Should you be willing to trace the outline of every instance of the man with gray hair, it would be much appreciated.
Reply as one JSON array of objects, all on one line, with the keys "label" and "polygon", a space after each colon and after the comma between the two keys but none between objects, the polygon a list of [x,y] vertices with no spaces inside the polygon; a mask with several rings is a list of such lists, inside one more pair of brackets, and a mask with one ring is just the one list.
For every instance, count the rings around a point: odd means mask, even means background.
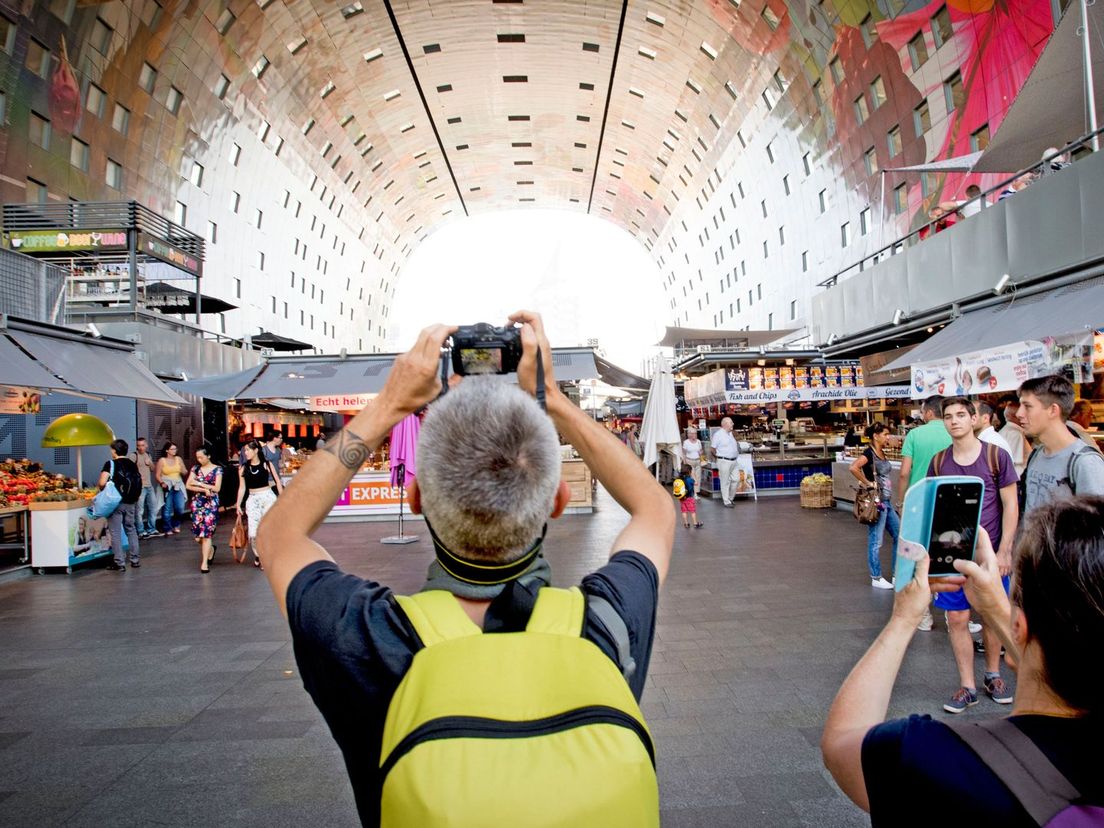
[{"label": "man with gray hair", "polygon": [[[564,814],[564,824],[592,823],[599,816],[593,794],[575,797],[545,780],[549,795],[539,802],[507,781],[510,762],[455,769],[476,782],[449,798],[447,778],[420,791],[421,819],[402,809],[416,796],[392,780],[396,771],[430,745],[394,757],[418,729],[387,753],[384,740],[394,737],[392,714],[444,687],[448,698],[501,699],[503,687],[521,688],[533,665],[524,657],[495,664],[494,675],[462,678],[464,660],[441,661],[439,640],[490,633],[525,633],[557,616],[541,609],[555,604],[544,601],[550,580],[550,570],[541,553],[548,521],[561,515],[571,495],[562,479],[557,431],[572,444],[630,519],[613,542],[609,563],[583,579],[575,598],[579,622],[559,634],[583,639],[595,662],[579,661],[560,671],[573,688],[600,676],[633,707],[642,693],[650,659],[659,587],[667,574],[676,519],[668,496],[628,448],[569,401],[554,382],[551,351],[538,314],[520,311],[509,320],[519,326],[522,349],[517,388],[496,377],[455,377],[443,397],[438,371],[442,345],[454,329],[439,325],[425,329],[412,349],[397,358],[381,393],[304,465],[260,526],[257,541],[267,577],[291,628],[296,659],[305,685],[342,750],[363,824],[375,825],[398,804],[401,816],[395,824],[438,824],[423,814],[464,808],[462,801],[492,801],[495,814],[511,824],[525,824],[535,807]],[[409,490],[412,511],[424,514],[435,552],[422,593],[398,597],[381,584],[344,573],[312,536],[367,455],[383,441],[397,422],[430,404],[419,438],[417,479]],[[595,769],[593,759],[566,751],[553,759],[556,772],[575,767],[603,777],[602,790],[639,784],[620,759]],[[658,824],[658,792],[653,793],[634,798],[632,824]],[[496,736],[524,735],[513,731],[547,721],[531,714],[518,721],[498,710]],[[512,740],[475,738],[474,757]],[[530,711],[546,693],[542,687],[522,695]],[[452,666],[421,684],[414,679],[444,663]],[[527,745],[543,735],[529,729]],[[542,390],[548,414],[537,405]]]},{"label": "man with gray hair", "polygon": [[717,462],[719,483],[723,506],[730,508],[734,507],[733,498],[736,484],[737,460],[739,453],[739,444],[733,433],[733,420],[729,417],[724,417],[721,421],[721,428],[712,434],[711,439],[710,450]]}]

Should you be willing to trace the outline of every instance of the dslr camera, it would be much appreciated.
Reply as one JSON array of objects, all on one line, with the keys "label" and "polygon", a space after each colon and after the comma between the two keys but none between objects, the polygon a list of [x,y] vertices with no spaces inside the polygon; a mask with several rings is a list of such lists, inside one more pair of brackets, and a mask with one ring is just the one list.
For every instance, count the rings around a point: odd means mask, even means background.
[{"label": "dslr camera", "polygon": [[516,372],[522,355],[520,329],[515,327],[495,327],[486,322],[461,327],[452,335],[451,353],[453,372],[459,375],[494,374],[508,374]]}]

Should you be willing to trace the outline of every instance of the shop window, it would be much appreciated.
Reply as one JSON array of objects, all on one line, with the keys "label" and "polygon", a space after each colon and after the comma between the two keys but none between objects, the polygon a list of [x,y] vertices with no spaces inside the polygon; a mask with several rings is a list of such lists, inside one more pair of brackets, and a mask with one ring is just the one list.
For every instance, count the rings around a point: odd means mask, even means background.
[{"label": "shop window", "polygon": [[43,78],[47,78],[51,55],[47,48],[36,40],[32,38],[28,42],[27,53],[25,61],[25,67],[35,74]]},{"label": "shop window", "polygon": [[124,106],[117,103],[114,108],[112,120],[112,128],[116,131],[125,136],[129,131],[130,110]]},{"label": "shop window", "polygon": [[122,190],[123,174],[123,170],[121,165],[108,157],[106,165],[105,181],[108,186],[116,190]]},{"label": "shop window", "polygon": [[928,59],[928,54],[923,33],[919,31],[909,42],[907,46],[911,67],[913,71],[917,71]]},{"label": "shop window", "polygon": [[103,55],[107,56],[114,34],[114,30],[101,19],[97,17],[93,25],[93,30],[90,39],[90,43],[94,49]]},{"label": "shop window", "polygon": [[103,89],[94,84],[90,83],[86,95],[85,109],[97,117],[103,117],[106,100],[106,94]]},{"label": "shop window", "polygon": [[70,162],[72,166],[84,172],[88,172],[90,151],[89,145],[74,136],[71,140]]},{"label": "shop window", "polygon": [[949,10],[945,4],[931,19],[931,27],[936,49],[938,49],[953,37],[953,30]]},{"label": "shop window", "polygon": [[908,208],[908,203],[907,184],[903,183],[894,188],[893,194],[895,213],[899,215],[905,213]]},{"label": "shop window", "polygon": [[157,70],[148,63],[144,62],[139,73],[138,82],[139,87],[148,93],[152,93],[155,86],[157,75]]},{"label": "shop window", "polygon": [[870,83],[870,92],[873,109],[877,109],[883,105],[887,100],[887,96],[883,79],[879,75]]},{"label": "shop window", "polygon": [[853,101],[853,107],[857,123],[861,125],[866,121],[869,116],[869,111],[865,96],[863,93]]},{"label": "shop window", "polygon": [[990,140],[990,134],[988,124],[985,124],[970,135],[970,146],[972,152],[977,152],[985,150],[989,144]]},{"label": "shop window", "polygon": [[951,112],[957,109],[965,104],[965,91],[960,72],[956,71],[953,75],[948,78],[944,83],[944,92],[947,110]]},{"label": "shop window", "polygon": [[901,131],[899,126],[894,126],[887,134],[887,144],[889,152],[889,157],[892,158],[900,154],[903,148]]},{"label": "shop window", "polygon": [[29,120],[29,138],[31,143],[46,150],[50,149],[51,127],[50,121],[37,113],[32,111]]},{"label": "shop window", "polygon": [[915,134],[919,137],[927,133],[931,128],[932,123],[929,105],[926,98],[913,111],[913,117]]},{"label": "shop window", "polygon": [[864,154],[864,166],[868,176],[873,176],[879,171],[879,169],[875,147],[869,147]]}]

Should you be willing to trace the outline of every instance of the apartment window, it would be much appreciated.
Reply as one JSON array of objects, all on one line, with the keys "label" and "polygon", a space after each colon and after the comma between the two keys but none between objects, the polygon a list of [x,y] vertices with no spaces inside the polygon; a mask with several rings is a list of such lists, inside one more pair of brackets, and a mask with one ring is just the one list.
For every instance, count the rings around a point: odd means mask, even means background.
[{"label": "apartment window", "polygon": [[120,104],[117,103],[114,108],[112,120],[112,128],[116,131],[125,136],[128,132],[130,115],[130,110]]},{"label": "apartment window", "polygon": [[869,50],[877,39],[877,33],[871,13],[867,14],[860,24],[860,31],[866,48]]},{"label": "apartment window", "polygon": [[922,173],[920,177],[921,185],[921,195],[926,198],[933,194],[938,188],[939,181],[938,176],[934,173]]},{"label": "apartment window", "polygon": [[287,302],[283,302],[283,316],[285,319],[289,318],[289,307]]},{"label": "apartment window", "polygon": [[758,300],[762,300],[762,287],[761,283],[756,286],[756,297]]},{"label": "apartment window", "polygon": [[175,87],[171,86],[166,99],[166,108],[174,115],[178,114],[183,100],[183,94]]},{"label": "apartment window", "polygon": [[26,68],[41,77],[46,78],[48,74],[51,54],[48,49],[36,40],[32,38],[28,43],[27,53],[25,63]]},{"label": "apartment window", "polygon": [[218,237],[218,225],[212,221],[208,221],[207,226],[207,240],[212,244],[216,244]]},{"label": "apartment window", "polygon": [[29,138],[31,143],[48,151],[50,147],[51,128],[49,120],[32,111],[29,120]]},{"label": "apartment window", "polygon": [[822,90],[822,82],[819,77],[812,85],[812,92],[815,103],[816,102],[818,109],[822,109],[824,104]]},{"label": "apartment window", "polygon": [[258,208],[255,212],[255,225],[258,230],[262,227],[263,217],[263,211]]},{"label": "apartment window", "polygon": [[108,157],[106,164],[105,180],[108,186],[117,190],[122,190],[122,178],[123,180],[122,166]]},{"label": "apartment window", "polygon": [[778,231],[780,247],[785,245],[785,231],[784,226],[779,226]]},{"label": "apartment window", "polygon": [[894,126],[887,134],[887,144],[889,152],[889,157],[892,158],[900,154],[902,150],[902,140],[901,131],[899,126]]},{"label": "apartment window", "polygon": [[803,251],[801,255],[802,272],[808,272],[808,251]]},{"label": "apartment window", "polygon": [[953,75],[948,78],[944,83],[944,90],[946,105],[948,112],[954,111],[965,103],[965,92],[960,72],[956,71]]},{"label": "apartment window", "polygon": [[928,60],[928,54],[923,33],[919,32],[908,44],[907,47],[912,70],[916,71]]},{"label": "apartment window", "polygon": [[189,177],[192,184],[197,187],[201,187],[202,185],[205,168],[197,162],[193,162],[190,177]]},{"label": "apartment window", "polygon": [[836,84],[842,83],[844,74],[838,57],[832,59],[829,64],[829,68],[831,76]]},{"label": "apartment window", "polygon": [[14,47],[15,36],[17,29],[16,25],[5,17],[0,16],[0,49],[10,55]]},{"label": "apartment window", "polygon": [[825,213],[828,208],[829,200],[827,189],[822,189],[818,194],[819,209],[821,214]]},{"label": "apartment window", "polygon": [[895,213],[899,215],[907,211],[908,205],[907,184],[903,183],[894,188],[893,194]]},{"label": "apartment window", "polygon": [[865,236],[871,231],[872,213],[871,208],[867,207],[860,212],[860,235]]},{"label": "apartment window", "polygon": [[221,35],[225,35],[236,18],[232,11],[228,7],[222,11],[215,23],[215,29]]},{"label": "apartment window", "polygon": [[230,198],[230,208],[233,213],[238,213],[240,205],[241,198],[240,193],[233,191]]},{"label": "apartment window", "polygon": [[773,330],[773,312],[768,313],[768,330]]},{"label": "apartment window", "polygon": [[948,8],[945,4],[931,19],[931,27],[936,50],[945,44],[953,35],[953,31]]},{"label": "apartment window", "polygon": [[768,216],[768,212],[766,203],[765,199],[761,201],[761,209],[763,217],[765,218]]},{"label": "apartment window", "polygon": [[106,94],[103,89],[94,84],[89,84],[86,98],[85,109],[97,117],[103,117],[106,100]]},{"label": "apartment window", "polygon": [[792,300],[790,304],[790,317],[789,317],[791,321],[796,319],[796,300]]},{"label": "apartment window", "polygon": [[877,109],[883,105],[887,100],[887,96],[883,79],[879,75],[870,83],[870,92],[873,109]]},{"label": "apartment window", "polygon": [[229,153],[229,160],[233,166],[237,166],[239,162],[242,149],[237,143],[233,143]]},{"label": "apartment window", "polygon": [[766,152],[768,159],[771,164],[775,163],[775,159],[772,148],[770,142],[766,146]]},{"label": "apartment window", "polygon": [[811,165],[811,154],[807,152],[803,155],[802,160],[804,171],[806,176],[811,175],[812,166]]},{"label": "apartment window", "polygon": [[764,240],[762,244],[763,248],[763,256],[766,260],[769,256],[769,250],[768,241]]},{"label": "apartment window", "polygon": [[785,193],[788,197],[791,193],[791,191],[788,174],[783,176],[782,181]]},{"label": "apartment window", "polygon": [[988,124],[985,124],[970,135],[970,146],[972,152],[977,152],[985,150],[989,144],[990,140],[990,134]]},{"label": "apartment window", "polygon": [[90,43],[95,50],[106,56],[110,47],[114,32],[112,28],[101,19],[97,17],[93,25],[93,30],[90,39]]},{"label": "apartment window", "polygon": [[6,109],[7,103],[6,93],[0,90],[0,124],[6,123],[7,111]]},{"label": "apartment window", "polygon": [[89,145],[74,136],[71,140],[70,162],[72,166],[84,172],[88,171],[90,154]]},{"label": "apartment window", "polygon": [[929,105],[926,98],[913,111],[913,117],[915,133],[918,137],[927,133],[931,128],[932,123]]},{"label": "apartment window", "polygon": [[849,246],[850,242],[850,226],[849,222],[846,222],[841,225],[840,235],[841,247],[845,248]]},{"label": "apartment window", "polygon": [[157,70],[148,63],[144,62],[141,68],[138,79],[138,83],[141,88],[148,93],[152,93],[155,86],[157,75]]},{"label": "apartment window", "polygon": [[241,291],[242,280],[240,278],[234,277],[235,289],[235,295],[237,299],[241,299],[242,296]]},{"label": "apartment window", "polygon": [[228,77],[222,74],[220,74],[214,89],[214,93],[219,100],[223,100],[228,92],[230,87],[230,81]]},{"label": "apartment window", "polygon": [[257,269],[263,271],[265,268],[265,253],[262,251],[258,251],[257,258]]},{"label": "apartment window", "polygon": [[864,154],[864,166],[868,176],[872,176],[877,173],[879,169],[877,159],[876,151],[874,147],[869,147]]},{"label": "apartment window", "polygon": [[187,205],[181,202],[177,201],[174,208],[173,221],[180,226],[185,226],[187,218]]},{"label": "apartment window", "polygon": [[29,203],[45,204],[48,198],[48,192],[45,184],[32,178],[28,178],[26,188],[26,198]]},{"label": "apartment window", "polygon": [[854,100],[853,106],[857,122],[861,125],[866,121],[869,116],[869,110],[864,93]]}]

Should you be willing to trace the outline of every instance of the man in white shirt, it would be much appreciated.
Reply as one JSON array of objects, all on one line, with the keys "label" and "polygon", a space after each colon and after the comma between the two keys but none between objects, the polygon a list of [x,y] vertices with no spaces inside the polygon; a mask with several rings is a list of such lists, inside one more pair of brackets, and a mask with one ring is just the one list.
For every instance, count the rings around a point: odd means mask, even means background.
[{"label": "man in white shirt", "polygon": [[1018,398],[1012,395],[1007,395],[1001,398],[1000,403],[1004,405],[1003,411],[1006,424],[998,433],[1004,438],[1009,447],[1016,473],[1022,477],[1029,452],[1027,441],[1023,429],[1019,424],[1018,413],[1020,404]]},{"label": "man in white shirt", "polygon": [[990,405],[984,402],[976,402],[977,418],[976,435],[981,441],[990,443],[1004,449],[1009,455],[1013,456],[1012,449],[1008,442],[993,426],[994,410]]},{"label": "man in white shirt", "polygon": [[698,437],[696,428],[690,425],[687,429],[687,437],[682,444],[683,461],[691,467],[692,473],[700,491],[703,486],[702,479],[702,463],[703,445]]},{"label": "man in white shirt", "polygon": [[719,482],[723,505],[730,508],[734,505],[732,499],[736,481],[737,465],[737,457],[739,453],[739,444],[733,434],[733,422],[731,418],[726,417],[721,420],[721,428],[713,433],[711,440],[711,451],[718,466]]},{"label": "man in white shirt", "polygon": [[1087,400],[1082,399],[1075,402],[1070,416],[1065,423],[1077,436],[1080,440],[1098,451],[1102,449],[1088,430],[1091,428],[1093,415],[1092,404]]},{"label": "man in white shirt", "polygon": [[964,218],[968,218],[978,213],[987,206],[986,199],[980,198],[982,189],[977,185],[970,185],[965,191],[966,200],[957,202],[958,211]]}]

